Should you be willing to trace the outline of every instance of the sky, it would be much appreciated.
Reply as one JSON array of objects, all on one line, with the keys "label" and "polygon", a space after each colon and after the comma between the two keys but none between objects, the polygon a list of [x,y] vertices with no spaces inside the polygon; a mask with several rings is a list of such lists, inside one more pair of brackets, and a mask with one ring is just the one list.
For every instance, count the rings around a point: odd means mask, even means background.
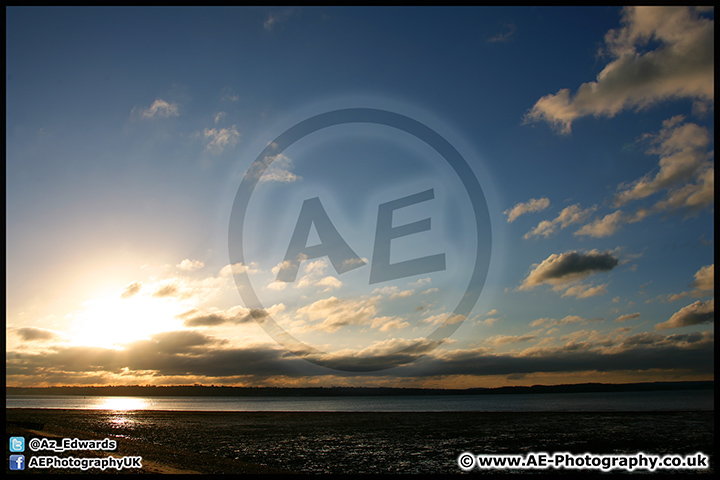
[{"label": "sky", "polygon": [[463,388],[513,385],[710,380],[714,379],[714,10],[685,7],[249,8],[6,8],[6,383],[17,386],[148,384],[187,384],[267,386],[373,386]]}]

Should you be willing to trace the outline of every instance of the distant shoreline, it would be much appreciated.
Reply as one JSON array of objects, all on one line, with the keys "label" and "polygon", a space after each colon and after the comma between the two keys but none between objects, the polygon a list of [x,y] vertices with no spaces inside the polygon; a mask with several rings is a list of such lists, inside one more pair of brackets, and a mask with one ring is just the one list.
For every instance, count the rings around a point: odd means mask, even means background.
[{"label": "distant shoreline", "polygon": [[692,381],[688,382],[659,382],[616,384],[591,383],[560,385],[509,386],[493,388],[445,389],[375,387],[245,387],[205,385],[184,385],[162,386],[137,385],[129,386],[68,386],[46,387],[6,387],[6,395],[42,395],[47,396],[64,395],[105,396],[222,396],[242,397],[265,396],[291,397],[296,396],[411,396],[434,395],[492,395],[515,394],[631,392],[695,390],[714,390],[714,381]]}]

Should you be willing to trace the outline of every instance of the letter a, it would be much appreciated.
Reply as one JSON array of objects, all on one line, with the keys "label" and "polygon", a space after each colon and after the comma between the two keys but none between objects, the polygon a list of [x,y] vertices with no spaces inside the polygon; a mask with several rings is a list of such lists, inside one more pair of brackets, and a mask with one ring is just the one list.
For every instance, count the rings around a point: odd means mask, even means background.
[{"label": "letter a", "polygon": [[[286,282],[295,282],[300,264],[304,260],[328,256],[337,273],[341,274],[362,266],[366,263],[356,254],[344,240],[330,220],[318,197],[304,200],[302,208],[283,263],[278,273],[276,280]],[[307,246],[310,230],[313,223],[320,239],[320,245]]]}]

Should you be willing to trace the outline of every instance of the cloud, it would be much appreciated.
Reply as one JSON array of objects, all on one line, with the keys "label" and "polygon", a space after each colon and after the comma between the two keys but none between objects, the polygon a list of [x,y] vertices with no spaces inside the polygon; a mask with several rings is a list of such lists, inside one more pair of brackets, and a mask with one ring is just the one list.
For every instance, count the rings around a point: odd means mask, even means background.
[{"label": "cloud", "polygon": [[640,317],[640,313],[633,313],[631,314],[625,314],[618,317],[613,321],[617,322],[623,322],[636,319]]},{"label": "cloud", "polygon": [[589,298],[594,296],[601,295],[607,293],[607,284],[600,285],[596,286],[583,284],[579,284],[568,288],[562,296],[564,297],[569,296],[574,296],[579,299]]},{"label": "cloud", "polygon": [[262,176],[258,179],[260,183],[267,182],[291,183],[299,180],[302,178],[295,174],[291,171],[292,165],[292,159],[281,153],[270,157],[265,157],[266,164],[268,165]]},{"label": "cloud", "polygon": [[269,315],[268,311],[261,309],[250,309],[239,306],[235,306],[225,311],[214,309],[209,312],[197,309],[193,309],[176,316],[181,319],[185,327],[208,327],[217,326],[225,324],[241,324],[263,319]]},{"label": "cloud", "polygon": [[486,340],[485,343],[495,346],[500,346],[517,343],[521,343],[536,340],[537,336],[530,334],[518,336],[508,335],[500,335],[491,337]]},{"label": "cloud", "polygon": [[192,271],[200,269],[204,267],[204,263],[202,261],[196,260],[185,259],[179,263],[176,267],[181,270],[188,271]]},{"label": "cloud", "polygon": [[[328,267],[328,258],[321,258],[316,260],[305,262],[302,268],[304,273],[297,281],[294,286],[295,289],[314,287],[320,287],[319,291],[324,292],[328,292],[341,287],[342,283],[337,277],[331,276],[327,276],[324,274]],[[286,284],[286,282],[274,281],[266,287],[275,290],[281,290],[285,288],[278,284]],[[272,269],[275,274],[285,262],[283,262]]]},{"label": "cloud", "polygon": [[534,265],[534,269],[530,273],[519,288],[521,290],[528,290],[544,283],[556,286],[568,284],[579,280],[598,272],[611,270],[619,264],[619,260],[609,252],[600,252],[594,250],[584,253],[573,251],[551,255],[541,263]]},{"label": "cloud", "polygon": [[683,308],[675,314],[667,321],[656,325],[655,329],[661,330],[710,323],[714,323],[714,299],[706,301],[697,301]]},{"label": "cloud", "polygon": [[175,331],[154,335],[150,339],[134,342],[122,350],[93,347],[53,347],[50,351],[38,354],[10,352],[7,363],[8,375],[31,375],[39,382],[46,376],[59,376],[63,378],[74,373],[89,375],[104,373],[127,376],[129,371],[138,374],[152,374],[153,378],[178,376],[183,377],[202,376],[210,378],[239,376],[244,375],[263,377],[287,374],[297,370],[293,365],[304,362],[281,348],[271,345],[249,345],[239,348],[223,348],[226,341],[194,331]]},{"label": "cloud", "polygon": [[319,280],[316,284],[317,286],[326,287],[322,292],[327,292],[331,290],[340,288],[342,285],[341,281],[335,277],[331,276],[326,276]]},{"label": "cloud", "polygon": [[667,301],[675,301],[688,296],[703,297],[714,291],[714,263],[703,267],[694,274],[695,279],[692,283],[693,291],[685,291],[678,294],[670,294],[664,299]]},{"label": "cloud", "polygon": [[153,118],[157,117],[164,118],[174,117],[179,115],[178,108],[178,104],[174,103],[169,103],[161,99],[157,99],[150,107],[142,111],[141,114],[143,118]]},{"label": "cloud", "polygon": [[597,76],[596,81],[582,84],[573,95],[567,87],[541,98],[524,117],[526,122],[546,121],[561,133],[569,134],[573,121],[587,115],[611,117],[626,109],[640,109],[649,107],[662,101],[685,98],[695,101],[698,108],[706,109],[714,100],[714,20],[703,16],[704,10],[692,7],[643,7],[624,7],[621,18],[622,28],[607,31],[602,54],[612,59]]},{"label": "cloud", "polygon": [[514,36],[516,32],[517,28],[514,24],[505,24],[505,31],[494,35],[486,40],[489,43],[503,43],[511,41]]},{"label": "cloud", "polygon": [[[434,349],[442,342],[425,339],[390,339],[378,342],[360,351],[315,355],[315,358],[334,362],[333,366],[359,371],[381,368],[398,367],[376,374],[391,380],[403,378],[462,375],[476,376],[563,372],[617,372],[657,370],[679,371],[711,376],[714,356],[714,336],[713,331],[668,335],[649,331],[625,337],[626,330],[619,329],[609,335],[598,332],[580,332],[556,346],[545,342],[518,353],[494,354],[486,347],[450,350]],[[47,382],[67,384],[67,378],[77,378],[79,382],[109,375],[113,378],[151,375],[154,383],[183,378],[212,382],[262,381],[280,376],[308,381],[327,372],[311,368],[302,359],[273,344],[251,345],[228,349],[223,340],[192,331],[168,332],[129,345],[125,350],[91,347],[56,346],[39,353],[7,351],[6,375],[11,383],[31,380],[36,384]],[[353,376],[352,372],[341,375]]]},{"label": "cloud", "polygon": [[405,328],[410,326],[409,322],[396,318],[388,317],[381,317],[374,320],[371,325],[373,328],[377,328],[381,332],[387,332],[393,330],[397,330]]},{"label": "cloud", "polygon": [[503,212],[504,214],[508,215],[508,223],[512,223],[516,218],[524,214],[534,212],[541,211],[549,207],[550,203],[549,198],[540,198],[538,199],[532,199],[529,201],[524,203],[522,202],[515,205],[514,207]]},{"label": "cloud", "polygon": [[691,210],[704,207],[713,203],[714,183],[713,175],[714,168],[706,150],[711,141],[711,136],[707,129],[692,123],[683,123],[684,117],[676,116],[663,122],[663,127],[658,134],[644,136],[651,141],[646,153],[660,156],[659,168],[656,174],[648,174],[628,185],[620,185],[620,191],[614,196],[614,203],[618,206],[668,190],[668,194],[664,200],[655,205],[654,211],[665,211],[685,207]]},{"label": "cloud", "polygon": [[[651,143],[646,153],[660,155],[659,167],[655,173],[650,173],[632,182],[621,184],[612,200],[615,206],[620,206],[664,192],[665,196],[649,208],[640,207],[633,213],[616,210],[583,226],[574,233],[575,236],[589,236],[595,238],[607,237],[613,235],[625,224],[640,222],[652,214],[682,210],[688,215],[692,215],[714,204],[714,166],[711,158],[713,154],[706,151],[712,141],[708,130],[693,123],[684,123],[684,116],[675,116],[663,122],[663,127],[658,134],[647,134],[643,137]],[[541,234],[547,236],[554,231],[552,222],[543,222],[523,238]]]},{"label": "cloud", "polygon": [[358,351],[341,351],[330,354],[314,355],[314,359],[336,368],[352,371],[384,370],[405,365],[431,353],[443,341],[431,340],[426,338],[406,339],[394,338],[376,342],[372,345]]},{"label": "cloud", "polygon": [[592,223],[585,225],[575,232],[574,235],[579,236],[590,236],[596,238],[606,237],[615,233],[627,219],[627,217],[623,211],[619,210],[614,212],[592,222]]},{"label": "cloud", "polygon": [[142,340],[132,343],[130,349],[141,349],[146,345],[151,346],[154,353],[179,354],[191,353],[197,347],[209,345],[214,345],[225,342],[209,336],[195,331],[187,330],[163,332],[153,335],[150,340]]},{"label": "cloud", "polygon": [[389,295],[391,299],[406,298],[413,296],[415,293],[414,289],[401,290],[396,286],[386,286],[388,287],[377,288],[371,293],[376,294]]},{"label": "cloud", "polygon": [[221,154],[227,148],[233,148],[237,143],[239,141],[240,135],[236,125],[234,125],[228,128],[206,128],[203,133],[203,135],[207,142],[205,150],[214,154]]},{"label": "cloud", "polygon": [[153,292],[152,296],[156,298],[170,297],[178,295],[180,290],[178,286],[174,283],[167,283],[160,286]]},{"label": "cloud", "polygon": [[695,279],[693,286],[696,290],[704,292],[705,291],[714,291],[714,263],[703,267],[694,275]]},{"label": "cloud", "polygon": [[332,333],[343,327],[354,325],[369,325],[376,319],[375,317],[378,312],[377,303],[377,296],[367,300],[360,299],[356,300],[342,300],[333,296],[328,298],[319,300],[297,310],[298,314],[305,317],[316,324],[311,328]]},{"label": "cloud", "polygon": [[121,298],[126,299],[132,297],[140,291],[143,282],[136,281],[126,286],[124,290],[121,294]]},{"label": "cloud", "polygon": [[497,375],[526,374],[544,372],[619,372],[631,370],[640,371],[657,369],[668,370],[682,370],[706,374],[713,374],[714,340],[712,331],[685,335],[646,335],[642,338],[622,337],[613,338],[607,337],[584,342],[571,341],[559,346],[533,347],[520,354],[506,354],[500,355],[489,353],[487,349],[461,350],[442,352],[421,358],[412,364],[401,368],[397,375],[417,376],[444,375]]},{"label": "cloud", "polygon": [[60,338],[59,335],[52,331],[40,328],[34,327],[20,327],[15,330],[15,333],[24,341],[31,341],[54,340]]},{"label": "cloud", "polygon": [[574,324],[586,324],[592,320],[600,320],[598,319],[587,319],[583,317],[576,315],[568,315],[563,318],[559,320],[552,318],[541,318],[533,321],[529,325],[534,328],[539,327],[549,329],[553,327]]},{"label": "cloud", "polygon": [[294,11],[293,9],[285,9],[283,10],[270,12],[267,17],[263,24],[264,29],[269,32],[274,30],[280,23],[285,21],[293,15]]},{"label": "cloud", "polygon": [[534,236],[543,236],[547,238],[556,233],[558,226],[563,229],[572,224],[584,221],[592,212],[596,210],[595,206],[583,210],[578,203],[567,207],[562,210],[555,219],[548,221],[542,221],[532,230],[524,235],[522,239],[528,239]]},{"label": "cloud", "polygon": [[[267,182],[291,183],[302,179],[302,177],[297,175],[291,171],[293,164],[292,159],[280,152],[278,153],[264,156],[262,161],[254,162],[245,174],[247,178],[256,180],[260,183]],[[267,147],[271,150],[276,150],[279,146],[274,143],[270,143]]]},{"label": "cloud", "polygon": [[236,274],[245,273],[258,273],[259,271],[255,262],[251,262],[251,263],[247,265],[240,263],[233,264],[229,264],[225,266],[220,270],[219,275],[221,277],[228,277],[232,276]]}]

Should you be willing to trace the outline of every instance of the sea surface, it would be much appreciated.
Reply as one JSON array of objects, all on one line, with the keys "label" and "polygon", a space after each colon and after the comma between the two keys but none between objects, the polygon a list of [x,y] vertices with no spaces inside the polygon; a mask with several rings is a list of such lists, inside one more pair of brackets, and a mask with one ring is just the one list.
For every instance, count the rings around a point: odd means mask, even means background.
[{"label": "sea surface", "polygon": [[659,411],[714,411],[714,390],[696,390],[647,392],[559,393],[475,395],[370,396],[354,396],[332,397],[308,396],[286,397],[243,397],[179,396],[141,397],[10,395],[6,396],[6,408],[65,409],[125,411],[156,411],[275,412],[636,412]]}]

